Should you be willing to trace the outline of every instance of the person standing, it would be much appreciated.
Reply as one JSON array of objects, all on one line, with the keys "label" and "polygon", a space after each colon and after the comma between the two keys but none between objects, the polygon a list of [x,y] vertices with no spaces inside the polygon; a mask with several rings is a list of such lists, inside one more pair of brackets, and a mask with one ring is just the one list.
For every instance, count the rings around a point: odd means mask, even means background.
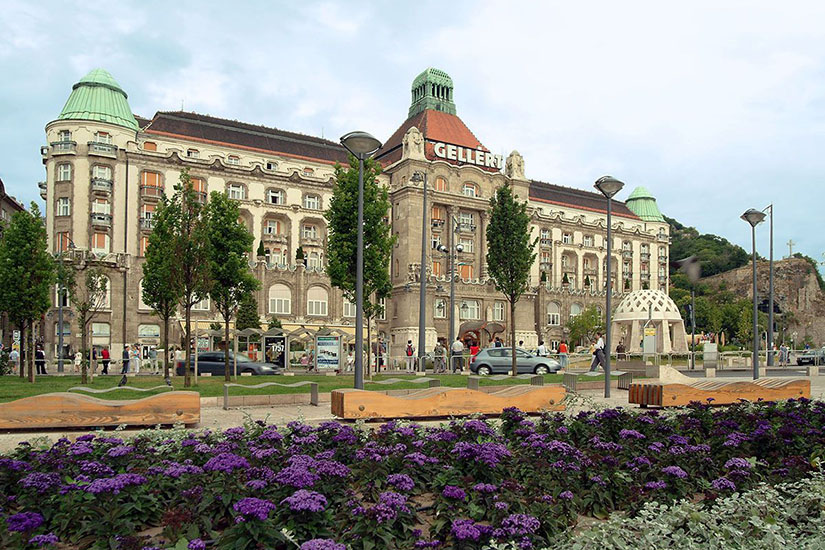
[{"label": "person standing", "polygon": [[503,344],[500,338],[496,336],[495,340],[494,347],[498,348],[503,347]]},{"label": "person standing", "polygon": [[479,353],[480,349],[477,341],[472,341],[470,344],[469,348],[470,354],[470,362],[472,363],[474,360],[476,355]]},{"label": "person standing", "polygon": [[148,349],[148,356],[150,364],[153,374],[159,374],[160,371],[159,364],[157,360],[157,353],[156,348],[153,346]]},{"label": "person standing", "polygon": [[110,361],[110,353],[108,347],[104,347],[101,352],[101,360],[103,365],[102,372],[103,375],[108,375],[108,369]]},{"label": "person standing", "polygon": [[536,352],[537,350],[537,355],[540,357],[547,357],[548,354],[547,349],[543,341],[541,340],[540,339]]},{"label": "person standing", "polygon": [[604,345],[604,341],[601,333],[597,333],[598,338],[594,346],[593,357],[590,369],[591,372],[597,371],[600,364],[603,370],[605,366]]},{"label": "person standing", "polygon": [[442,342],[439,338],[433,352],[434,356],[434,372],[437,374],[446,372],[446,350],[444,346],[443,347]]},{"label": "person standing", "polygon": [[559,352],[560,365],[562,369],[566,369],[568,362],[568,349],[566,341],[562,341],[559,346],[558,352]]},{"label": "person standing", "polygon": [[38,375],[47,375],[46,368],[46,360],[45,353],[41,346],[38,345],[35,352],[35,362]]},{"label": "person standing", "polygon": [[122,365],[123,365],[122,369],[121,374],[126,374],[129,372],[130,354],[129,344],[124,344],[124,348],[122,354]]},{"label": "person standing", "polygon": [[412,372],[415,367],[415,359],[414,355],[415,353],[415,349],[413,345],[411,340],[408,340],[405,350],[406,362],[406,372]]},{"label": "person standing", "polygon": [[452,364],[451,369],[454,374],[457,370],[463,371],[463,358],[464,346],[460,338],[461,337],[457,337],[455,342],[451,344],[452,360]]},{"label": "person standing", "polygon": [[17,375],[20,371],[19,372],[20,364],[20,355],[17,349],[13,348],[12,349],[9,355],[9,361],[11,364],[13,370],[13,374]]},{"label": "person standing", "polygon": [[142,360],[139,345],[135,344],[131,349],[130,354],[130,366],[132,366],[136,375],[139,374]]}]

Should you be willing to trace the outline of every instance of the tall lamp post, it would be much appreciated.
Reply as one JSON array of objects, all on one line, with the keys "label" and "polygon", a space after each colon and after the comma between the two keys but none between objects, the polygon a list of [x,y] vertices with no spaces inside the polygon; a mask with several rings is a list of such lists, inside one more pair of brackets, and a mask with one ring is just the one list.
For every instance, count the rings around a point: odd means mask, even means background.
[{"label": "tall lamp post", "polygon": [[604,394],[605,398],[610,398],[610,381],[611,337],[611,301],[613,291],[611,278],[612,258],[612,198],[623,188],[624,183],[610,176],[603,176],[596,181],[594,186],[607,198],[607,266],[606,273],[607,289],[606,296],[605,363],[604,367],[605,373],[605,387]]},{"label": "tall lamp post", "polygon": [[455,339],[455,276],[455,266],[456,254],[463,252],[463,245],[459,244],[455,245],[453,252],[446,246],[442,244],[437,248],[441,252],[447,254],[450,262],[450,266],[449,270],[450,276],[450,296],[449,337],[448,349],[450,353],[451,362],[450,369],[455,370],[454,358],[452,356],[452,346]]},{"label": "tall lamp post", "polygon": [[418,370],[426,372],[425,353],[425,323],[426,301],[426,281],[427,239],[428,235],[427,224],[428,219],[427,208],[427,180],[426,173],[415,171],[410,180],[410,182],[423,183],[422,231],[421,241],[420,280],[419,296],[418,357]]},{"label": "tall lamp post", "polygon": [[[59,282],[58,295],[58,329],[59,333],[58,338],[58,356],[57,373],[64,373],[63,357],[64,349],[64,310],[63,312],[66,290],[62,280]],[[63,243],[61,238],[60,249],[58,256],[62,266],[65,267],[63,263]],[[68,244],[69,251],[73,250],[75,247],[74,243],[69,239]]]},{"label": "tall lamp post", "polygon": [[770,227],[769,238],[769,312],[766,349],[767,357],[767,366],[770,367],[774,366],[773,338],[774,322],[774,271],[773,248],[773,205],[771,204],[762,210],[763,214],[767,210],[769,210],[769,223]]},{"label": "tall lamp post", "polygon": [[363,377],[363,303],[364,249],[363,236],[364,186],[363,177],[365,160],[381,147],[381,142],[367,132],[356,131],[345,134],[340,140],[342,145],[359,160],[357,215],[356,290],[356,344],[354,384],[355,389],[363,389],[364,384]]},{"label": "tall lamp post", "polygon": [[764,220],[765,216],[763,212],[753,209],[749,209],[739,217],[746,221],[751,225],[752,231],[752,268],[753,316],[753,355],[752,359],[753,365],[753,380],[759,379],[758,364],[758,349],[759,345],[758,324],[758,315],[757,306],[758,302],[757,287],[756,245],[755,236],[755,227]]}]

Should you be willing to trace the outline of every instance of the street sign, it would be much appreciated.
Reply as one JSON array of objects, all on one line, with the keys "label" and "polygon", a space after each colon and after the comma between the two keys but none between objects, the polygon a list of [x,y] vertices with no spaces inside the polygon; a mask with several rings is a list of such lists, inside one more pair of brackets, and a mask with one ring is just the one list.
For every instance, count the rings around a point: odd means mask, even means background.
[{"label": "street sign", "polygon": [[13,333],[13,343],[19,345],[21,340],[21,334],[19,330],[14,330]]}]

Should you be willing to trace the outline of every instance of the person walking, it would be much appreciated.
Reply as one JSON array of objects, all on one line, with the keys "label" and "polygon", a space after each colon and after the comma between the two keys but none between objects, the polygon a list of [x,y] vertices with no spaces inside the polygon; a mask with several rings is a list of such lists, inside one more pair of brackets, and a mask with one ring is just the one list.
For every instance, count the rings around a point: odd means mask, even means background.
[{"label": "person walking", "polygon": [[463,371],[463,361],[464,345],[459,337],[457,337],[455,342],[451,346],[452,358],[452,362],[451,369],[454,374],[457,370]]},{"label": "person walking", "polygon": [[406,372],[412,372],[415,368],[415,359],[414,355],[415,353],[415,349],[413,345],[411,340],[408,340],[405,350],[406,362]]},{"label": "person walking", "polygon": [[601,333],[597,333],[597,340],[594,346],[593,357],[591,364],[590,371],[593,372],[597,371],[600,364],[603,370],[605,366],[604,345],[604,341]]},{"label": "person walking", "polygon": [[20,355],[17,349],[12,348],[12,349],[9,355],[9,361],[11,364],[13,372],[15,375],[19,374],[20,362]]},{"label": "person walking", "polygon": [[547,357],[548,353],[547,348],[544,343],[543,340],[540,340],[536,351],[537,352],[537,356],[542,357]]},{"label": "person walking", "polygon": [[562,341],[559,346],[558,352],[559,352],[560,365],[562,369],[566,369],[568,362],[568,349],[566,341]]},{"label": "person walking", "polygon": [[101,352],[102,371],[101,375],[108,375],[108,370],[109,364],[111,359],[110,354],[108,347],[104,347]]},{"label": "person walking", "polygon": [[434,372],[437,374],[446,372],[446,348],[442,345],[442,341],[438,340],[436,345],[433,350],[434,360]]},{"label": "person walking", "polygon": [[37,374],[46,375],[48,374],[46,370],[46,360],[45,353],[41,346],[38,345],[35,352],[35,361],[37,372]]},{"label": "person walking", "polygon": [[154,346],[149,348],[148,355],[150,366],[152,370],[153,374],[160,374],[160,369],[159,364],[157,360],[157,351]]},{"label": "person walking", "polygon": [[122,369],[121,374],[126,374],[129,372],[130,354],[130,348],[128,344],[124,344],[124,348],[122,354]]}]

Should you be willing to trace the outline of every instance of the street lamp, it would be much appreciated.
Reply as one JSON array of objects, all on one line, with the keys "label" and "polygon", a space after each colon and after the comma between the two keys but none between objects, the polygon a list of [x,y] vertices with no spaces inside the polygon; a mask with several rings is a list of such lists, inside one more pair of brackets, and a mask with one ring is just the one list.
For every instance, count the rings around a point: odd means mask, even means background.
[{"label": "street lamp", "polygon": [[610,398],[610,375],[611,341],[611,299],[613,290],[611,277],[612,259],[612,231],[611,227],[612,209],[612,197],[623,188],[624,183],[610,176],[603,176],[596,181],[594,186],[607,198],[607,260],[606,279],[607,283],[606,302],[606,315],[605,344],[606,350],[604,371],[605,369],[605,387],[604,394],[605,398]]},{"label": "street lamp", "polygon": [[[455,264],[456,254],[463,252],[464,248],[462,244],[455,245],[455,250],[451,252],[448,247],[442,244],[437,249],[441,252],[447,254],[450,262],[450,301],[449,332],[449,341],[448,348],[451,349],[455,338],[455,325],[454,321],[455,309]],[[451,352],[451,370],[455,369],[454,359]]]},{"label": "street lamp", "polygon": [[380,148],[381,142],[368,133],[360,131],[349,132],[340,138],[341,143],[359,162],[357,217],[356,290],[356,344],[354,385],[355,389],[363,389],[363,281],[364,261],[363,256],[364,252],[363,235],[364,185],[363,181],[364,161],[372,154]]},{"label": "street lamp", "polygon": [[[58,357],[57,372],[61,374],[64,372],[63,358],[64,346],[64,318],[63,305],[65,298],[65,287],[61,276],[58,289],[58,329],[59,333],[58,338]],[[60,251],[58,255],[62,267],[65,268],[63,261],[63,241],[61,238],[60,245]],[[69,252],[75,248],[74,243],[69,238],[68,245]]]},{"label": "street lamp", "polygon": [[774,319],[774,274],[773,251],[773,205],[771,204],[762,210],[763,214],[766,209],[770,211],[769,217],[770,229],[769,246],[770,250],[769,255],[769,299],[768,338],[766,343],[767,363],[768,368],[774,365],[773,341]]},{"label": "street lamp", "polygon": [[763,212],[753,209],[749,209],[739,217],[746,221],[751,225],[752,231],[752,274],[753,280],[752,284],[753,300],[753,379],[755,380],[759,378],[758,367],[758,355],[759,337],[758,333],[757,290],[756,242],[755,239],[755,227],[764,220],[765,216]]},{"label": "street lamp", "polygon": [[423,183],[422,231],[421,240],[421,258],[420,269],[419,308],[418,361],[418,370],[426,372],[425,353],[425,322],[426,300],[426,257],[428,232],[427,225],[428,218],[427,209],[427,178],[426,173],[415,171],[410,180],[410,182]]}]

